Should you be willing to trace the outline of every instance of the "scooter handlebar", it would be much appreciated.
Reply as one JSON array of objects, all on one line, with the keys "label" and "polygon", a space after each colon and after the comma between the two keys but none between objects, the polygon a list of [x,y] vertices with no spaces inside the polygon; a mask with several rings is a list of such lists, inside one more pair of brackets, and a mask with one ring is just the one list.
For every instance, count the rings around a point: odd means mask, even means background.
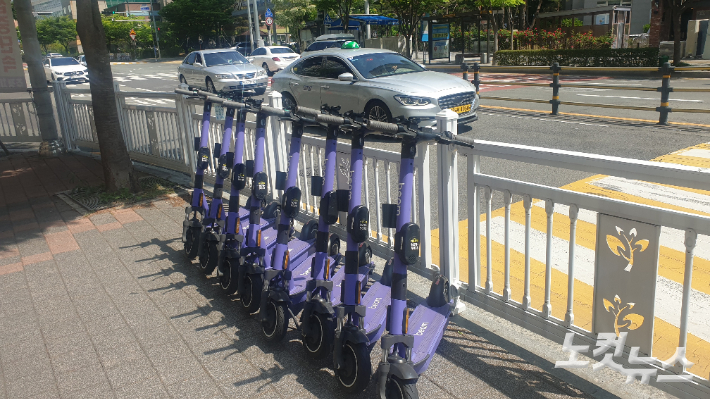
[{"label": "scooter handlebar", "polygon": [[366,127],[371,130],[375,131],[379,131],[383,133],[395,134],[400,132],[400,127],[396,124],[384,122],[368,120],[366,123]]},{"label": "scooter handlebar", "polygon": [[190,96],[195,95],[195,92],[190,90],[178,89],[174,89],[175,93],[179,94],[186,95]]},{"label": "scooter handlebar", "polygon": [[307,115],[312,116],[316,116],[321,115],[321,111],[315,109],[304,107],[297,105],[296,108],[296,112],[298,113]]},{"label": "scooter handlebar", "polygon": [[237,109],[241,109],[246,107],[246,104],[238,102],[223,100],[221,103],[223,107]]},{"label": "scooter handlebar", "polygon": [[340,117],[331,115],[323,114],[315,114],[315,118],[316,122],[324,123],[332,125],[344,125],[346,122],[345,118]]},{"label": "scooter handlebar", "polygon": [[259,112],[268,114],[268,115],[280,117],[287,117],[290,115],[289,111],[277,108],[262,105],[259,110]]}]

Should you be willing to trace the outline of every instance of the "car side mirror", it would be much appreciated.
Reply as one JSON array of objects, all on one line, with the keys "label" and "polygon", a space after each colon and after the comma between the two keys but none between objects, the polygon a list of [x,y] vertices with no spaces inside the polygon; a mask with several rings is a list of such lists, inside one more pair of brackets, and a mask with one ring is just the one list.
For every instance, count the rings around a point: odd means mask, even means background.
[{"label": "car side mirror", "polygon": [[427,69],[425,65],[418,63],[417,63],[420,67],[426,70]]},{"label": "car side mirror", "polygon": [[355,79],[354,78],[353,74],[349,73],[343,73],[338,76],[339,81],[351,82]]},{"label": "car side mirror", "polygon": [[196,60],[193,64],[193,66],[200,66],[201,68],[202,64],[202,63],[197,61]]},{"label": "car side mirror", "polygon": [[254,57],[247,57],[247,59],[249,62],[253,62],[254,61]]}]

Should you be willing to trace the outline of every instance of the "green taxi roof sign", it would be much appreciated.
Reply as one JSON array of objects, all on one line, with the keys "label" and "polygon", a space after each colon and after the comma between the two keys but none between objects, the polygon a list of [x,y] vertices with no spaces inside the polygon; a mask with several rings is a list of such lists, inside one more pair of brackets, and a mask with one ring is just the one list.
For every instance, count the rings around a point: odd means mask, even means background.
[{"label": "green taxi roof sign", "polygon": [[346,41],[341,47],[341,49],[358,49],[360,48],[359,44],[355,41]]}]

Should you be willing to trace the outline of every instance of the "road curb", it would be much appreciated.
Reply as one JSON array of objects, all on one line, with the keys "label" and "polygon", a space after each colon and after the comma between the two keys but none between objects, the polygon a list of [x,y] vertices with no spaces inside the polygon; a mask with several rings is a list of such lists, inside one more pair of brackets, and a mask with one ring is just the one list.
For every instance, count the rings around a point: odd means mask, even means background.
[{"label": "road curb", "polygon": [[[638,78],[651,77],[659,78],[663,76],[663,73],[659,71],[641,71],[630,67],[628,71],[615,69],[611,70],[603,68],[599,68],[599,70],[591,70],[586,68],[582,71],[578,71],[573,67],[563,67],[560,71],[561,75],[589,76],[628,77],[634,77]],[[501,67],[486,65],[481,65],[481,73],[512,73],[531,74],[529,67],[522,67],[518,68],[506,66],[507,67]],[[672,75],[677,78],[710,78],[710,71],[675,71]],[[454,72],[461,73],[462,71],[460,65],[440,65],[435,64],[431,65],[425,65],[426,68],[433,71],[450,73]]]}]

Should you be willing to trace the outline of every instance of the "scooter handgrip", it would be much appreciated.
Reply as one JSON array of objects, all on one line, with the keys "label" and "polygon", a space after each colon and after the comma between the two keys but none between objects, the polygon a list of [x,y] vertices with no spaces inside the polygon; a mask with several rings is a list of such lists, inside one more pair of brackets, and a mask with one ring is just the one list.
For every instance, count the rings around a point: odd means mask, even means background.
[{"label": "scooter handgrip", "polygon": [[195,92],[190,90],[179,89],[175,89],[175,93],[185,95],[191,96],[195,94]]},{"label": "scooter handgrip", "polygon": [[471,146],[472,148],[475,144],[475,140],[471,137],[465,137],[457,135],[453,140],[452,140],[454,144],[462,144],[466,146]]},{"label": "scooter handgrip", "polygon": [[302,114],[313,116],[321,115],[321,111],[315,109],[304,107],[297,105],[296,108],[296,112]]},{"label": "scooter handgrip", "polygon": [[196,91],[198,95],[213,103],[219,103],[221,104],[224,100],[225,99],[219,97],[217,94],[205,91],[199,90]]},{"label": "scooter handgrip", "polygon": [[222,106],[227,107],[225,108],[241,109],[246,107],[246,104],[232,101],[225,100],[223,101],[222,102]]},{"label": "scooter handgrip", "polygon": [[285,117],[289,116],[290,113],[286,110],[281,109],[262,105],[260,108],[260,112],[273,116],[281,117]]},{"label": "scooter handgrip", "polygon": [[366,126],[369,130],[379,131],[383,133],[389,133],[394,134],[399,132],[399,126],[396,124],[378,121],[368,120]]},{"label": "scooter handgrip", "polygon": [[319,114],[315,116],[315,120],[318,122],[325,123],[331,125],[341,125],[345,124],[345,119],[341,117],[331,115],[323,114]]}]

